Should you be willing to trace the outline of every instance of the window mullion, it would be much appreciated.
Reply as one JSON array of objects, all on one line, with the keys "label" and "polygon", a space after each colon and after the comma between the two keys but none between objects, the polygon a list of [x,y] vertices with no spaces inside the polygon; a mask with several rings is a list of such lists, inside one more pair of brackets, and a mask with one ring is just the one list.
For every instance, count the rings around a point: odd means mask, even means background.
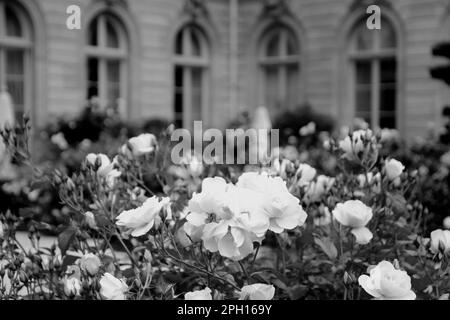
[{"label": "window mullion", "polygon": [[5,6],[4,2],[0,1],[0,38],[2,38],[6,36],[6,23],[5,10]]},{"label": "window mullion", "polygon": [[186,67],[184,67],[183,74],[183,114],[184,112],[183,118],[184,124],[182,125],[186,128],[191,128],[192,123],[191,125],[192,105],[192,68]]},{"label": "window mullion", "polygon": [[380,70],[380,59],[375,59],[372,63],[372,80],[371,78],[372,85],[371,92],[372,90],[371,99],[371,117],[372,119],[371,124],[373,129],[379,127],[380,121],[380,85],[381,81]]},{"label": "window mullion", "polygon": [[108,100],[107,93],[108,82],[107,77],[107,67],[106,62],[108,62],[104,59],[98,59],[99,70],[98,75],[99,73],[99,79],[98,77],[99,83],[98,82],[99,92],[99,97],[100,107],[104,109],[107,105],[107,98]]}]

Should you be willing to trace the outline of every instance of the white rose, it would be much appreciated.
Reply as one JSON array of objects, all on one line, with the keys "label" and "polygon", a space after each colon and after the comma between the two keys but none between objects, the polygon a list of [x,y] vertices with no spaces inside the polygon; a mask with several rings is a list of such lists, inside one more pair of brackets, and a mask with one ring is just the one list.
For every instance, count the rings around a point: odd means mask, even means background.
[{"label": "white rose", "polygon": [[366,275],[361,275],[358,280],[361,287],[369,294],[377,299],[390,300],[413,300],[416,298],[416,294],[411,289],[411,279],[405,271],[396,269],[389,261],[382,261],[376,266],[368,269],[370,276]]},{"label": "white rose", "polygon": [[448,253],[450,250],[450,230],[444,230],[438,229],[431,232],[430,237],[431,242],[430,243],[430,248],[433,253],[437,253],[440,252],[440,248],[444,249],[444,253]]},{"label": "white rose", "polygon": [[365,130],[357,130],[352,133],[351,137],[347,135],[344,139],[339,142],[340,149],[344,151],[344,157],[350,160],[358,156],[359,153],[365,150],[364,141],[371,139],[372,135],[372,131],[369,129]]},{"label": "white rose", "polygon": [[147,134],[142,134],[136,137],[130,138],[128,141],[133,156],[137,157],[142,155],[151,153],[155,150],[157,145],[157,141],[156,137],[152,134],[146,133]]},{"label": "white rose", "polygon": [[239,300],[269,300],[273,299],[275,292],[275,287],[272,285],[257,283],[258,284],[254,284],[245,286],[241,289],[240,296]]},{"label": "white rose", "polygon": [[[446,217],[443,221],[443,227],[446,229],[450,229],[450,216]],[[1,232],[0,235],[1,237]]]},{"label": "white rose", "polygon": [[298,178],[298,185],[301,187],[308,186],[312,180],[313,180],[316,175],[317,172],[314,168],[307,164],[300,164],[297,170],[296,174]]},{"label": "white rose", "polygon": [[300,200],[291,194],[287,188],[286,183],[279,177],[270,177],[264,174],[260,174],[255,172],[247,172],[240,176],[236,185],[237,186],[244,189],[248,189],[261,194],[262,196],[262,201],[261,205],[263,211],[269,219],[270,224],[269,229],[276,233],[280,233],[285,229],[290,230],[298,226],[302,226],[306,222],[307,215],[300,204]]},{"label": "white rose", "polygon": [[105,273],[100,280],[100,294],[103,299],[110,300],[126,300],[125,294],[128,290],[128,286],[126,284],[123,280],[118,279],[109,273]]},{"label": "white rose", "polygon": [[356,243],[361,244],[365,244],[369,243],[373,236],[369,229],[365,227],[371,219],[373,215],[371,208],[367,206],[359,200],[349,200],[344,203],[338,203],[335,208],[332,212],[334,218],[341,224],[348,227],[352,228],[351,233],[356,237]]},{"label": "white rose", "polygon": [[88,273],[92,276],[93,276],[98,273],[99,269],[101,265],[102,264],[100,259],[96,255],[92,253],[88,253],[83,256],[80,260],[80,268]]},{"label": "white rose", "polygon": [[392,181],[399,177],[402,173],[405,168],[403,164],[401,162],[394,159],[390,159],[386,161],[385,165],[386,173],[390,181],[391,180]]},{"label": "white rose", "polygon": [[159,214],[164,207],[168,206],[170,202],[170,198],[166,197],[160,199],[154,196],[145,201],[140,207],[122,212],[117,218],[116,225],[124,227],[131,230],[131,235],[135,237],[141,236],[147,233],[154,225],[159,223],[160,219]]},{"label": "white rose", "polygon": [[194,291],[188,292],[184,295],[186,301],[187,300],[212,300],[211,289],[207,287],[205,289],[201,290]]}]

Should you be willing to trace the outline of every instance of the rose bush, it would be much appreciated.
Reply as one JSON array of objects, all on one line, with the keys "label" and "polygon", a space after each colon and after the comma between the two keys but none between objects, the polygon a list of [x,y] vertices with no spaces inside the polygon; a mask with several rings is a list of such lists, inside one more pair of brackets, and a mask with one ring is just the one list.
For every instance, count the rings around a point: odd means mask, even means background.
[{"label": "rose bush", "polygon": [[[280,158],[267,166],[249,167],[202,163],[197,156],[192,155],[179,164],[171,163],[171,126],[159,137],[144,133],[115,145],[111,151],[85,149],[77,170],[67,171],[55,170],[51,175],[43,174],[57,191],[64,218],[56,228],[32,215],[22,214],[6,209],[0,212],[0,296],[5,299],[330,299],[439,299],[448,295],[450,288],[448,253],[450,249],[449,231],[441,229],[446,214],[435,227],[433,213],[426,204],[428,191],[433,195],[445,194],[445,188],[429,190],[422,188],[432,182],[443,187],[448,176],[445,162],[432,161],[424,168],[421,153],[410,150],[409,158],[394,150],[399,142],[394,132],[371,131],[361,123],[361,128],[352,132],[346,129],[334,135],[321,134],[317,146],[304,150],[302,144],[282,147],[279,151]],[[18,163],[31,164],[24,135],[10,131],[3,133],[5,144]],[[46,247],[40,245],[41,232],[49,228],[58,234],[57,245]],[[25,248],[16,234],[19,228],[27,228],[32,249]],[[311,124],[300,130],[300,137],[316,134]],[[59,135],[52,140],[65,147]],[[440,159],[443,153],[432,159]]]}]

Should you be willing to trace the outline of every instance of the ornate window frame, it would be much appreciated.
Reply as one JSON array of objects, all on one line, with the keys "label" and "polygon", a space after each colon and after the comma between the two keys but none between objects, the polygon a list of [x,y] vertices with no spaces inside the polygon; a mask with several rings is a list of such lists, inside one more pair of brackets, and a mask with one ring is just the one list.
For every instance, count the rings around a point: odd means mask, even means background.
[{"label": "ornate window frame", "polygon": [[[126,119],[140,119],[141,97],[140,93],[141,89],[140,72],[140,55],[142,51],[140,49],[139,30],[136,24],[136,20],[131,13],[125,1],[121,0],[99,0],[94,2],[83,11],[82,20],[82,25],[89,26],[94,19],[103,14],[108,14],[115,18],[122,26],[123,32],[122,37],[125,37],[127,46],[126,52],[116,52],[98,51],[97,54],[106,57],[110,55],[121,56],[126,66],[121,68],[121,86],[125,93],[124,106],[121,111],[121,116]],[[87,75],[87,59],[91,54],[95,54],[95,49],[87,45],[89,28],[87,26],[85,31],[82,28],[82,36],[79,40],[81,51],[79,64],[83,67],[80,76],[80,80],[82,91],[80,98],[79,104],[84,105],[86,101]]]},{"label": "ornate window frame", "polygon": [[[334,112],[340,125],[351,125],[354,117],[355,107],[354,94],[355,96],[355,90],[354,86],[355,80],[353,61],[349,51],[349,46],[356,27],[358,27],[361,21],[368,18],[366,11],[367,7],[362,4],[351,7],[351,12],[346,15],[340,24],[342,27],[339,31],[337,37],[339,40],[339,53],[336,58],[336,70],[334,92],[337,97],[338,104]],[[405,90],[404,71],[404,65],[405,61],[404,48],[405,34],[401,18],[391,7],[386,5],[384,0],[377,3],[381,6],[382,18],[387,20],[393,28],[396,34],[396,46],[395,55],[397,67],[396,74],[396,129],[403,133],[405,126],[405,103],[404,94]],[[346,82],[341,80],[346,78]]]}]

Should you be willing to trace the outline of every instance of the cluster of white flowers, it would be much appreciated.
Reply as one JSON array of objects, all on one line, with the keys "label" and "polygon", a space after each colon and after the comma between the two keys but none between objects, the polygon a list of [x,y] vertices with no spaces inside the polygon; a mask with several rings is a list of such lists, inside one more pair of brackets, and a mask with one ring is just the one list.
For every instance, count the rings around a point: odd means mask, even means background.
[{"label": "cluster of white flowers", "polygon": [[349,159],[347,160],[352,160],[359,157],[359,154],[367,150],[369,146],[369,142],[373,139],[373,132],[369,129],[365,130],[358,130],[354,131],[351,135],[347,135],[344,139],[339,142],[339,146],[342,151],[344,151],[343,157]]},{"label": "cluster of white flowers", "polygon": [[113,187],[117,178],[121,176],[121,172],[113,167],[117,162],[117,158],[114,158],[112,162],[107,155],[103,154],[97,154],[91,153],[86,156],[86,160],[96,171],[97,176],[104,179],[107,183],[109,187]]},{"label": "cluster of white flowers", "polygon": [[[239,293],[239,300],[269,300],[273,299],[275,292],[275,287],[272,285],[257,283],[242,287]],[[205,289],[188,292],[184,295],[185,300],[213,300],[212,294],[212,290],[207,287]]]},{"label": "cluster of white flowers", "polygon": [[227,182],[222,178],[218,177],[203,179],[201,193],[194,194],[188,205],[190,212],[187,217],[187,222],[184,226],[184,230],[192,240],[200,238],[206,249],[212,252],[218,252],[223,256],[235,260],[241,260],[250,254],[253,250],[253,242],[261,242],[268,230],[278,233],[303,225],[306,219],[307,215],[300,204],[298,199],[289,192],[284,181],[279,177],[271,177],[266,174],[261,174],[254,172],[249,172],[241,175],[236,185]]}]

